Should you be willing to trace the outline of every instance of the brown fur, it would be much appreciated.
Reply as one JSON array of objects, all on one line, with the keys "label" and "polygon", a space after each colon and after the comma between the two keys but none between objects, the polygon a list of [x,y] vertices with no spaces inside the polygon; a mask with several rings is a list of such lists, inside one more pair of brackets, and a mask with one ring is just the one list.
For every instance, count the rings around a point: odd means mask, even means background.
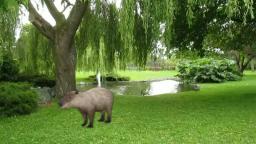
[{"label": "brown fur", "polygon": [[[82,125],[84,127],[87,123],[88,116],[89,118],[90,123],[89,123],[88,127],[93,127],[93,124],[95,112],[101,112],[101,117],[99,121],[104,121],[108,123],[111,123],[112,113],[113,99],[113,95],[111,91],[104,88],[101,88],[97,87],[99,88],[94,88],[84,92],[79,92],[78,94],[75,90],[70,92],[65,96],[64,96],[60,103],[61,107],[64,108],[77,108],[81,113],[83,117],[84,121]],[[105,119],[105,113],[107,113],[107,119]]]}]

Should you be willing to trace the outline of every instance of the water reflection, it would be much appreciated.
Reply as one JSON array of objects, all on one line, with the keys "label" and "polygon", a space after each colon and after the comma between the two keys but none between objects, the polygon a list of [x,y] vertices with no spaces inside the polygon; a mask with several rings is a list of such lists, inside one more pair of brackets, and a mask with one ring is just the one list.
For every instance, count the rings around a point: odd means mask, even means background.
[{"label": "water reflection", "polygon": [[[177,81],[173,80],[163,80],[159,81],[150,81],[130,82],[106,82],[102,84],[102,87],[104,87],[111,90],[112,91],[116,94],[121,95],[136,95],[149,96],[153,96],[161,94],[175,93],[183,91],[196,90],[198,90],[199,87],[195,85],[189,85],[189,86],[181,84]],[[78,84],[77,87],[80,90],[87,90],[89,89],[97,86],[97,84],[91,84],[81,83],[83,84]]]},{"label": "water reflection", "polygon": [[168,93],[176,93],[178,92],[179,82],[172,80],[165,80],[161,81],[151,82],[150,85],[149,90],[147,95],[152,96],[152,95],[156,95]]}]

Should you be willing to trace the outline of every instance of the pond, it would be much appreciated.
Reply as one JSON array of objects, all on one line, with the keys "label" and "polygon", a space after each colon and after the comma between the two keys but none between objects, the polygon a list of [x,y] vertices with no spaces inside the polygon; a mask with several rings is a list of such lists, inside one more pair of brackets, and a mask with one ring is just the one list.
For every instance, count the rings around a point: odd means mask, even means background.
[{"label": "pond", "polygon": [[[199,86],[195,85],[185,85],[175,80],[159,80],[155,81],[142,81],[122,82],[103,82],[102,87],[109,89],[113,92],[118,95],[132,95],[149,96],[153,96],[161,94],[167,94],[180,92],[184,91],[199,90]],[[95,87],[98,85],[95,83],[86,83],[80,82],[77,86],[78,89],[82,91],[87,90],[91,88]]]}]

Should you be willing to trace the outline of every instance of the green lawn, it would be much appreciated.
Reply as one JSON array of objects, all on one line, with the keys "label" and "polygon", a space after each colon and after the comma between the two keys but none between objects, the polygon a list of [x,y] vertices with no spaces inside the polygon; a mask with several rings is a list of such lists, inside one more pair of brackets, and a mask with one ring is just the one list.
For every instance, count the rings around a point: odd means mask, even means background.
[{"label": "green lawn", "polygon": [[[0,119],[0,143],[20,144],[37,143],[42,144],[47,143],[51,144],[82,143],[88,143],[95,144],[100,143],[109,144],[132,143],[136,144],[145,143],[158,143],[162,144],[169,143],[204,143],[202,144],[211,143],[230,143],[235,144],[256,143],[256,73],[248,73],[244,77],[242,81],[234,82],[230,82],[219,84],[201,84],[201,91],[193,92],[185,92],[177,94],[170,94],[153,97],[129,96],[115,96],[115,102],[113,112],[113,122],[110,124],[103,124],[96,121],[93,129],[81,128],[82,119],[79,112],[73,109],[67,110],[61,110],[57,105],[53,104],[52,106],[40,108],[37,112],[27,116],[21,116],[17,117]],[[97,119],[100,117],[97,114]]]},{"label": "green lawn", "polygon": [[173,77],[178,74],[177,73],[176,71],[118,71],[118,75],[125,76],[131,77],[130,78],[131,81],[150,80],[155,79],[169,78]]},{"label": "green lawn", "polygon": [[[149,80],[155,79],[168,78],[173,77],[178,73],[175,71],[118,71],[117,74],[121,76],[126,76],[130,77],[131,82],[132,81]],[[89,76],[91,75],[95,75],[95,73],[91,72],[77,72],[76,75],[77,80],[79,81],[83,80]]]}]

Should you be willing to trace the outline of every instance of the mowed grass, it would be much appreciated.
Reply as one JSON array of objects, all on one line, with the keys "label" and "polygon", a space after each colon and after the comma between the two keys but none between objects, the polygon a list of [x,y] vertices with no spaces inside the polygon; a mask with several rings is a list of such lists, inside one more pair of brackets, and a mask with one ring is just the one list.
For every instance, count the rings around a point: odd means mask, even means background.
[{"label": "mowed grass", "polygon": [[[116,73],[121,76],[125,76],[130,77],[130,80],[133,81],[149,80],[158,79],[174,77],[178,73],[175,71],[117,71]],[[95,75],[95,73],[93,72],[87,72],[81,71],[76,73],[76,77],[78,81],[82,81],[87,78],[87,77],[91,75]]]},{"label": "mowed grass", "polygon": [[[82,122],[82,118],[79,112],[73,109],[65,110],[60,109],[56,104],[48,107],[42,107],[37,112],[27,116],[21,116],[17,117],[0,119],[0,143],[21,144],[33,143],[46,144],[57,144],[86,143],[90,144],[106,143],[113,144],[126,143],[133,144],[178,143],[211,143],[215,144],[218,143],[247,144],[256,143],[256,73],[248,73],[244,77],[242,81],[234,82],[228,82],[220,84],[201,84],[201,90],[196,92],[185,92],[177,94],[169,94],[152,97],[132,96],[115,96],[115,100],[113,112],[113,120],[111,124],[100,123],[95,120],[95,127],[91,129],[81,127]],[[99,114],[97,114],[95,119],[99,119]]]}]

